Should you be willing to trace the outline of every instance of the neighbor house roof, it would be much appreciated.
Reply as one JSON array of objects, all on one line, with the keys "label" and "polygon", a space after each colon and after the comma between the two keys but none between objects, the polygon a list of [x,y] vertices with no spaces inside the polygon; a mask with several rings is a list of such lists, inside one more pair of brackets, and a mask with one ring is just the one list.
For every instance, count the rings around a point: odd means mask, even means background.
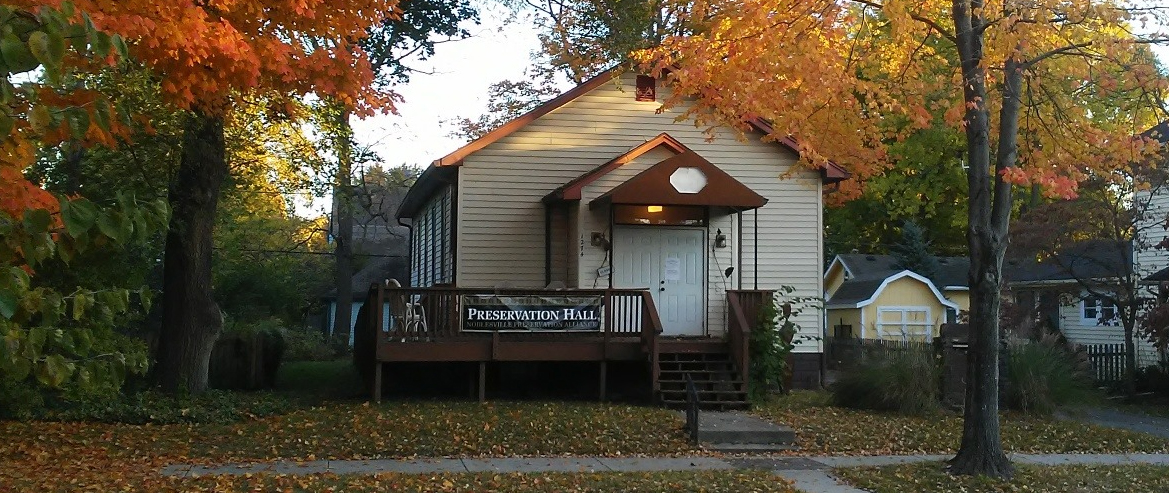
[{"label": "neighbor house roof", "polygon": [[1133,248],[1131,242],[1126,240],[1088,240],[1069,245],[1048,256],[1008,260],[1003,269],[1004,278],[1010,283],[1018,285],[1063,283],[1074,282],[1078,280],[1097,280],[1120,279],[1131,273]]},{"label": "neighbor house roof", "polygon": [[[883,279],[904,270],[897,267],[898,261],[896,257],[891,255],[859,254],[840,254],[834,259],[833,264],[839,262],[849,276],[846,284],[855,280]],[[968,257],[937,257],[939,267],[934,276],[937,286],[945,290],[968,289],[968,274],[970,262]]]},{"label": "neighbor house roof", "polygon": [[[508,136],[529,124],[581,96],[611,81],[622,73],[623,67],[618,65],[603,72],[547,102],[470,142],[456,150],[434,161],[418,179],[415,188],[429,187],[431,193],[438,185],[428,186],[429,181],[439,177],[430,170],[461,165],[465,158],[493,143]],[[401,218],[410,217],[419,210],[430,193],[416,192],[413,187],[395,216]],[[823,183],[836,183],[852,177],[849,172],[835,163],[829,161],[820,170]],[[760,117],[746,121],[751,127],[765,135],[772,135],[775,131],[770,123]],[[798,154],[800,153],[798,143],[791,136],[774,137],[777,143]]]},{"label": "neighbor house roof", "polygon": [[1169,281],[1169,267],[1167,267],[1147,276],[1143,280],[1144,282],[1155,283]]},{"label": "neighbor house roof", "polygon": [[892,283],[903,278],[910,278],[921,282],[927,286],[940,304],[956,310],[960,309],[957,304],[946,299],[933,283],[927,278],[908,270],[903,270],[887,276],[878,278],[872,277],[847,281],[838,289],[826,303],[826,308],[860,308],[875,302],[885,288]]}]

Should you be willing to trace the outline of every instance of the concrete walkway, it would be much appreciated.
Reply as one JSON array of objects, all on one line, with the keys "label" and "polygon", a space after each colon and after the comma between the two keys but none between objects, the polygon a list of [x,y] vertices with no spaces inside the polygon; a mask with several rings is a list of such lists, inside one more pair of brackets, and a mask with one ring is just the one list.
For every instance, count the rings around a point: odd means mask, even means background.
[{"label": "concrete walkway", "polygon": [[[862,491],[839,483],[829,473],[832,468],[845,467],[880,466],[946,460],[951,455],[913,455],[909,456],[883,456],[733,457],[720,458],[710,457],[596,457],[588,456],[532,458],[447,458],[404,460],[324,460],[301,462],[283,461],[215,466],[174,465],[163,468],[160,474],[179,477],[265,473],[278,474],[317,474],[321,473],[352,474],[401,473],[412,474],[486,472],[579,472],[759,469],[768,470],[795,483],[795,488],[808,493],[857,493]],[[1015,463],[1041,465],[1107,465],[1148,464],[1169,466],[1169,454],[1010,454]]]},{"label": "concrete walkway", "polygon": [[1122,429],[1149,434],[1163,438],[1169,439],[1169,419],[1105,408],[1077,408],[1058,414],[1061,418],[1086,422],[1102,426]]}]

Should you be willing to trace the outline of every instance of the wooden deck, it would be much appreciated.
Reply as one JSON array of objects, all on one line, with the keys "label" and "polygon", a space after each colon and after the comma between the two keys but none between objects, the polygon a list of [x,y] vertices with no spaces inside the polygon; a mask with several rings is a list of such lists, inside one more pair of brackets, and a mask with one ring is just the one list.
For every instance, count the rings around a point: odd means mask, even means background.
[{"label": "wooden deck", "polygon": [[[742,381],[746,381],[748,362],[747,343],[752,320],[764,292],[733,291],[727,294],[732,315],[726,338],[683,338],[663,337],[657,310],[649,291],[628,289],[578,290],[538,290],[440,287],[426,288],[391,287],[376,283],[370,289],[358,316],[358,323],[376,332],[375,366],[372,393],[375,401],[381,401],[382,364],[396,362],[479,362],[479,398],[485,398],[485,374],[487,362],[570,362],[593,361],[598,362],[601,399],[605,399],[606,363],[610,361],[643,361],[650,367],[652,396],[659,392],[659,359],[661,354],[700,353],[722,353],[730,356]],[[503,326],[498,330],[472,330],[468,319],[472,303],[483,298],[514,300],[584,300],[601,313],[599,317],[577,326],[527,329]]]}]

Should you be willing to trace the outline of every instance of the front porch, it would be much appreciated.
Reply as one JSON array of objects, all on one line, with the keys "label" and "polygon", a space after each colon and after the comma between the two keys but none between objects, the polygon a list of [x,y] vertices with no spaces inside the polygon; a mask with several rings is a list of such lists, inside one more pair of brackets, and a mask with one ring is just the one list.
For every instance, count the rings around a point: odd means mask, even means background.
[{"label": "front porch", "polygon": [[[728,290],[726,300],[729,321],[725,335],[710,337],[664,337],[662,323],[650,292],[643,289],[506,289],[439,287],[424,288],[398,287],[381,283],[372,285],[358,316],[358,325],[375,335],[374,368],[371,392],[375,401],[381,401],[383,384],[385,363],[411,362],[478,362],[477,397],[485,400],[488,362],[597,362],[598,398],[607,399],[608,362],[645,362],[650,379],[644,393],[653,400],[673,405],[683,400],[681,380],[687,372],[695,379],[702,402],[724,408],[726,403],[745,404],[749,363],[748,340],[761,304],[774,293],[763,290]],[[531,313],[544,312],[545,320],[483,321],[483,303],[499,303],[500,313],[516,318],[538,318]],[[577,310],[580,319],[555,320],[546,313]],[[532,306],[536,301],[548,304],[538,310]],[[505,317],[493,313],[497,320]]]}]

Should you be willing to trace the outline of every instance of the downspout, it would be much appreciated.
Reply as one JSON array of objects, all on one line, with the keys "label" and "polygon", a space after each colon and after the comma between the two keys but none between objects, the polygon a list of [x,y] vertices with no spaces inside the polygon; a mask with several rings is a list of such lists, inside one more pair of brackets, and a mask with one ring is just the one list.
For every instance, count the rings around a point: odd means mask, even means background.
[{"label": "downspout", "polygon": [[737,271],[736,282],[736,289],[742,289],[743,273],[743,254],[742,250],[743,244],[743,220],[742,211],[738,211],[736,215],[737,216],[736,241],[736,267]]},{"label": "downspout", "polygon": [[545,229],[544,242],[544,254],[545,286],[549,286],[552,281],[552,238],[551,234],[552,218],[552,209],[550,204],[545,204],[545,218],[544,225]]},{"label": "downspout", "polygon": [[752,289],[759,290],[758,279],[759,262],[758,259],[759,254],[758,250],[759,246],[758,235],[758,207],[754,211],[753,231],[754,249],[754,288]]}]

